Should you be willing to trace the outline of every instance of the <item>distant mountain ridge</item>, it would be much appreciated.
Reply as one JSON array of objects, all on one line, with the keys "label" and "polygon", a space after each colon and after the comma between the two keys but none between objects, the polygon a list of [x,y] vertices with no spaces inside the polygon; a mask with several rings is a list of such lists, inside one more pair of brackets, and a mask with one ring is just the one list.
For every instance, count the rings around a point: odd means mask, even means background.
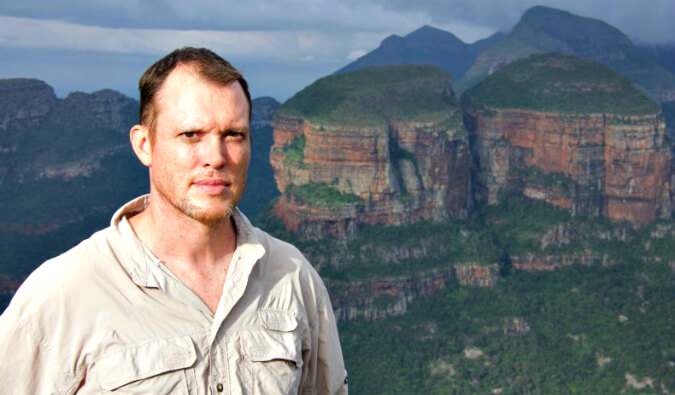
[{"label": "distant mountain ridge", "polygon": [[660,102],[675,101],[675,76],[655,60],[633,45],[630,39],[618,29],[600,20],[578,16],[566,11],[540,6],[536,6],[527,10],[505,39],[492,45],[480,54],[464,79],[458,83],[458,89],[463,91],[504,65],[533,53],[546,52],[556,52],[574,55],[603,64],[623,74],[637,84],[651,97]]},{"label": "distant mountain ridge", "polygon": [[[352,71],[360,68],[376,66],[416,64],[431,64],[450,72],[452,76],[454,89],[460,94],[506,64],[535,53],[552,52],[571,54],[606,65],[623,74],[637,84],[652,98],[660,102],[675,101],[675,75],[651,56],[649,51],[636,47],[628,37],[618,29],[600,20],[576,15],[567,11],[541,6],[534,6],[526,11],[518,22],[508,34],[498,32],[473,44],[464,43],[451,33],[429,26],[425,26],[403,37],[392,35],[385,39],[379,47],[339,70],[338,72]],[[655,54],[665,61],[665,50],[660,52],[653,50]]]},{"label": "distant mountain ridge", "polygon": [[485,48],[503,37],[503,33],[498,32],[487,38],[472,44],[466,44],[451,33],[427,25],[420,28],[403,37],[392,35],[383,40],[379,47],[340,69],[337,73],[352,71],[363,68],[375,66],[422,64],[434,65],[450,73],[454,82],[461,79],[473,63],[477,55]]}]

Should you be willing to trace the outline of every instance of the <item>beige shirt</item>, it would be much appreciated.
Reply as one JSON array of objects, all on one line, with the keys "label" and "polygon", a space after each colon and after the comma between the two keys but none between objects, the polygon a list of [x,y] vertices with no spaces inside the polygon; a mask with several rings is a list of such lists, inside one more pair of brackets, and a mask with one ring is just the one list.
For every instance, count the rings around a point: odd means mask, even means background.
[{"label": "beige shirt", "polygon": [[298,250],[256,228],[237,210],[233,216],[237,230],[237,245],[215,314],[186,286],[144,248],[124,216],[142,210],[148,202],[146,196],[128,203],[114,215],[110,227],[98,232],[69,251],[42,264],[23,284],[0,319],[0,394],[84,394],[112,392],[130,394],[347,394],[346,375],[334,317],[327,291],[317,273]]}]

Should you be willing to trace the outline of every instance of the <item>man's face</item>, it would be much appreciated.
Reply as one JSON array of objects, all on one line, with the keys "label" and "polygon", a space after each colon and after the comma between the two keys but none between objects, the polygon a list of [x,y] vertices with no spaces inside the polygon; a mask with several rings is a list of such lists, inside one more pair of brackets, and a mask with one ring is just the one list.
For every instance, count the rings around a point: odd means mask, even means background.
[{"label": "man's face", "polygon": [[247,99],[239,83],[235,82],[226,86],[220,86],[203,79],[189,66],[181,65],[172,71],[167,77],[155,98],[154,140],[151,144],[150,178],[152,202],[157,199],[175,214],[184,215],[206,224],[216,224],[229,215],[241,198],[244,190],[250,156],[249,111]]}]

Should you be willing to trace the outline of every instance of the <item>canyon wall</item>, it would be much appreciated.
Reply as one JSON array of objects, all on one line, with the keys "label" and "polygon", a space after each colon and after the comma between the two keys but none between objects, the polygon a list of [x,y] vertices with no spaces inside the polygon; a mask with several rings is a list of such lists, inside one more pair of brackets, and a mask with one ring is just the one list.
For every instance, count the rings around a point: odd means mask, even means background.
[{"label": "canyon wall", "polygon": [[473,150],[477,164],[475,190],[478,198],[493,204],[499,203],[500,195],[515,192],[532,199],[541,200],[568,209],[576,215],[604,216],[611,219],[643,224],[656,219],[670,216],[670,147],[665,135],[665,127],[662,114],[632,115],[600,114],[575,114],[512,109],[484,109],[466,114],[476,139]]},{"label": "canyon wall", "polygon": [[[309,115],[296,115],[282,107],[273,120],[274,142],[270,156],[277,184],[282,195],[274,207],[275,214],[282,219],[287,229],[317,238],[328,236],[349,236],[363,226],[376,224],[391,225],[409,223],[422,219],[434,218],[439,219],[452,215],[465,215],[471,206],[470,181],[471,158],[467,132],[462,123],[460,111],[454,100],[448,80],[439,80],[440,88],[424,86],[417,91],[407,86],[400,94],[406,95],[406,90],[419,95],[432,95],[440,91],[440,99],[433,98],[432,106],[440,107],[442,111],[412,120],[380,119],[366,123],[346,118],[340,123]],[[369,99],[385,107],[388,99],[386,92],[375,91]]]}]

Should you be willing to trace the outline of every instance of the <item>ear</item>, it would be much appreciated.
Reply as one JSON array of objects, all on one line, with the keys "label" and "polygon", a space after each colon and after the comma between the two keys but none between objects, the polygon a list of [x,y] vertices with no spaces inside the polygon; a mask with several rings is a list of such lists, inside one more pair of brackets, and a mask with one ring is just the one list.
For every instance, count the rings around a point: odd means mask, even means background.
[{"label": "ear", "polygon": [[142,125],[134,125],[130,131],[130,141],[135,154],[143,165],[149,168],[151,164],[152,150],[149,134],[149,129]]}]

